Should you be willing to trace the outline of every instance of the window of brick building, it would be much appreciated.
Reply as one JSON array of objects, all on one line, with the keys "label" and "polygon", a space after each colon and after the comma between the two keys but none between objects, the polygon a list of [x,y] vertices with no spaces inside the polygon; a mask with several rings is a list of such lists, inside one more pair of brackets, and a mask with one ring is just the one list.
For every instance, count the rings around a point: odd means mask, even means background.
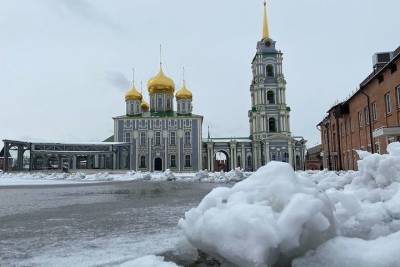
[{"label": "window of brick building", "polygon": [[385,101],[386,113],[389,114],[392,112],[391,99],[391,97],[389,93],[388,93],[386,94],[385,95]]},{"label": "window of brick building", "polygon": [[358,117],[359,127],[362,127],[363,125],[363,119],[362,112],[358,112]]},{"label": "window of brick building", "polygon": [[365,107],[364,110],[365,124],[366,125],[370,124],[369,123],[369,114],[368,107]]},{"label": "window of brick building", "polygon": [[400,85],[396,88],[397,100],[397,104],[400,109]]},{"label": "window of brick building", "polygon": [[372,116],[374,121],[378,120],[377,119],[377,107],[376,103],[372,103]]}]

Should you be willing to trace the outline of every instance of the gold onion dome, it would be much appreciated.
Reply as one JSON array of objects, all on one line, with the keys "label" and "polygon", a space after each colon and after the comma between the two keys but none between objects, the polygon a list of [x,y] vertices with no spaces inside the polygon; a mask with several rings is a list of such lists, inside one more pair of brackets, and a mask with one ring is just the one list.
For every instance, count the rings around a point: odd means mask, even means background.
[{"label": "gold onion dome", "polygon": [[186,84],[187,83],[183,82],[183,86],[182,87],[176,94],[176,99],[179,100],[192,100],[193,96],[191,92],[187,89]]},{"label": "gold onion dome", "polygon": [[150,107],[149,108],[149,104],[143,99],[141,103],[141,108],[143,112],[148,112]]},{"label": "gold onion dome", "polygon": [[161,67],[159,73],[148,81],[148,90],[150,94],[159,93],[168,93],[173,94],[175,90],[175,86],[174,81],[165,75],[162,69]]},{"label": "gold onion dome", "polygon": [[133,84],[131,89],[125,94],[125,100],[128,101],[142,101],[143,97],[141,93],[137,90],[134,84]]}]

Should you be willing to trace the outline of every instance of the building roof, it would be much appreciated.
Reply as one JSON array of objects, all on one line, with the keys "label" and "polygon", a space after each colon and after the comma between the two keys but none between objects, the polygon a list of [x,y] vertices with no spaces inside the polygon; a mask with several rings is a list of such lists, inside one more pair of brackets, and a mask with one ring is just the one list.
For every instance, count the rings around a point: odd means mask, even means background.
[{"label": "building roof", "polygon": [[322,150],[322,145],[320,144],[318,145],[317,145],[308,149],[307,150],[307,154],[316,154],[321,152]]},{"label": "building roof", "polygon": [[[363,90],[376,78],[389,68],[396,61],[400,58],[400,46],[395,50],[394,50],[392,59],[379,69],[375,70],[362,81],[359,86],[358,90],[355,91],[350,97],[345,100],[334,105],[326,112],[329,113],[338,106],[342,105],[349,102],[351,100]],[[328,116],[323,117],[325,118],[317,125],[321,125]]]}]

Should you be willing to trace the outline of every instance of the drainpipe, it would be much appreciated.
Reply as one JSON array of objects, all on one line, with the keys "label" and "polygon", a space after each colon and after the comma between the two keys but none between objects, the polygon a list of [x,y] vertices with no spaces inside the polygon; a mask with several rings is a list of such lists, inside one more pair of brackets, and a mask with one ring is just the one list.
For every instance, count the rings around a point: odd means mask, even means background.
[{"label": "drainpipe", "polygon": [[336,128],[337,138],[338,152],[339,170],[343,170],[342,165],[342,156],[341,151],[342,153],[341,146],[341,130],[339,126],[339,119],[335,114]]},{"label": "drainpipe", "polygon": [[330,147],[330,139],[329,124],[326,124],[325,126],[327,131],[326,136],[327,134],[327,138],[328,152],[328,170],[332,170],[331,158]]},{"label": "drainpipe", "polygon": [[368,106],[369,122],[370,139],[371,145],[371,151],[373,155],[375,152],[374,144],[373,139],[372,121],[372,119],[370,107],[370,99],[369,95],[368,95],[362,91],[359,92],[367,97]]}]

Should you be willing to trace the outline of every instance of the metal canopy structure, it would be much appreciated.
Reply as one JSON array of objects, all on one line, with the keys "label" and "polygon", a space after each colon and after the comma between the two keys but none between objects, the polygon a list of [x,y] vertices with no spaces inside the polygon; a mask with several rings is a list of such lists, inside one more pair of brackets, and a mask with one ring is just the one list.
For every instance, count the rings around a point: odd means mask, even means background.
[{"label": "metal canopy structure", "polygon": [[[38,142],[11,140],[3,140],[4,146],[3,150],[4,158],[3,171],[43,170],[60,169],[64,167],[74,170],[79,169],[129,169],[129,153],[130,143],[106,142],[68,143],[69,142]],[[17,157],[14,166],[10,166],[10,151],[16,151]]]}]

